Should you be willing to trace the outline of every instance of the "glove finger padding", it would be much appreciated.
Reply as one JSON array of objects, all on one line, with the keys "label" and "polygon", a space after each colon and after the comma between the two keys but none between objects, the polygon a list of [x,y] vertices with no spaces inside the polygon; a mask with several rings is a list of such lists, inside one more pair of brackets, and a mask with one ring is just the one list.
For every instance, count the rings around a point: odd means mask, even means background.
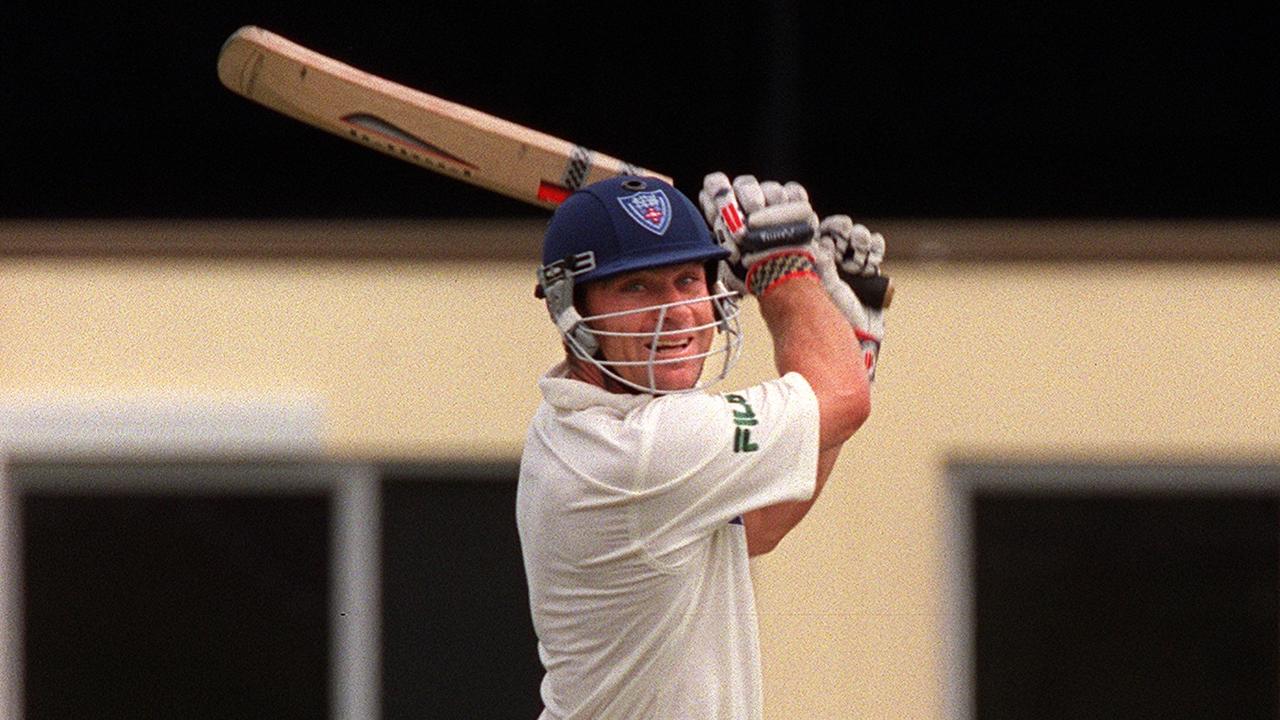
[{"label": "glove finger padding", "polygon": [[781,183],[774,181],[766,181],[759,184],[765,199],[765,205],[781,205],[789,201]]},{"label": "glove finger padding", "polygon": [[786,184],[783,188],[786,194],[787,202],[799,202],[808,203],[810,202],[808,194],[805,188],[797,182],[791,181]]},{"label": "glove finger padding", "polygon": [[836,215],[823,219],[819,227],[819,233],[832,239],[837,265],[846,272],[855,275],[873,276],[879,274],[880,266],[884,258],[885,244],[883,236],[879,233],[873,233],[862,224],[856,224],[846,215]]},{"label": "glove finger padding", "polygon": [[722,197],[725,191],[731,191],[731,185],[727,176],[722,172],[715,172],[705,176],[702,188],[698,196],[700,205],[708,225],[714,228],[718,219],[720,206],[717,198]]},{"label": "glove finger padding", "polygon": [[744,267],[750,267],[766,255],[789,249],[801,250],[812,254],[811,242],[816,237],[818,228],[817,218],[802,188],[797,191],[798,183],[789,183],[794,187],[789,191],[775,181],[758,182],[754,176],[744,175],[733,179],[734,193],[742,210],[746,215],[747,231],[738,240]]},{"label": "glove finger padding", "polygon": [[[757,182],[753,176],[740,176],[735,178],[733,186],[743,210],[747,214],[748,226],[753,229],[786,224],[804,224],[809,226],[812,238],[818,235],[818,219],[809,202],[808,194],[800,184],[793,181],[783,185],[774,181]],[[798,229],[796,235],[803,234]]]},{"label": "glove finger padding", "polygon": [[766,206],[748,215],[747,223],[750,228],[755,229],[771,226],[797,224],[804,226],[803,230],[809,233],[810,238],[816,237],[818,228],[816,216],[807,202],[785,202],[780,204]]},{"label": "glove finger padding", "polygon": [[863,226],[859,225],[854,228],[862,228],[868,237],[868,254],[866,266],[878,274],[885,255],[886,246],[882,234],[878,233],[872,233]]},{"label": "glove finger padding", "polygon": [[743,213],[748,216],[764,208],[767,204],[763,188],[754,176],[748,175],[742,175],[734,178],[732,184],[732,188],[737,202]]}]

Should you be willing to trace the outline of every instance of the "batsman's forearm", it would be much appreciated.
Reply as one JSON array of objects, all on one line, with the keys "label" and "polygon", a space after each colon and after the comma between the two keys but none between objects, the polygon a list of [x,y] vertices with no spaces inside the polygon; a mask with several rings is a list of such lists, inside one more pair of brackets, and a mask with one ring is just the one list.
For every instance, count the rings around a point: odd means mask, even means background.
[{"label": "batsman's forearm", "polygon": [[823,449],[837,447],[850,437],[865,420],[870,411],[870,397],[866,373],[853,329],[832,303],[817,278],[797,277],[779,284],[760,300],[761,312],[773,339],[775,365],[779,373],[797,372],[806,378],[818,399],[820,412],[820,445]]}]

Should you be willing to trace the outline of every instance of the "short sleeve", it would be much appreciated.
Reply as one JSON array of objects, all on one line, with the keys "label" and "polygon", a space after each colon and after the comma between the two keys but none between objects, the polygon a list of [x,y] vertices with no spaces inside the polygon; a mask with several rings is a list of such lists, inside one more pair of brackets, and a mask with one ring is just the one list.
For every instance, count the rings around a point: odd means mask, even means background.
[{"label": "short sleeve", "polygon": [[714,395],[671,395],[648,404],[628,419],[639,424],[647,440],[642,447],[632,506],[634,527],[650,554],[659,557],[679,549],[740,517],[743,513],[782,502],[809,500],[815,488],[818,455],[819,411],[817,399],[807,381],[796,372],[740,391]]}]

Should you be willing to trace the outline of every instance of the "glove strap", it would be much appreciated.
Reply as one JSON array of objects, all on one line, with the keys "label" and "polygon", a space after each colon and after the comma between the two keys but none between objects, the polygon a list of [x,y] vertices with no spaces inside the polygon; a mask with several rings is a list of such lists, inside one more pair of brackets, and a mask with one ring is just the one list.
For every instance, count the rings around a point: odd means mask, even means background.
[{"label": "glove strap", "polygon": [[747,273],[745,284],[749,292],[761,299],[774,288],[786,281],[796,277],[807,276],[819,279],[815,267],[814,257],[807,252],[783,251],[769,256],[751,266]]}]

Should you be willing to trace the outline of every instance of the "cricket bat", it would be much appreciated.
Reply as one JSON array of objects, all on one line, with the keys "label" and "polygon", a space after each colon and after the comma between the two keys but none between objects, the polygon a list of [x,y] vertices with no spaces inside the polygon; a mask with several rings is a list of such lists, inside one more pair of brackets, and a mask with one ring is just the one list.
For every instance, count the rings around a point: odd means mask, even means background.
[{"label": "cricket bat", "polygon": [[[245,26],[233,33],[224,43],[217,61],[219,79],[230,90],[295,119],[436,172],[545,208],[555,208],[579,187],[622,174],[649,176],[671,183],[671,178],[576,144],[356,69],[259,27]],[[859,278],[853,290],[868,307],[888,307],[893,287],[887,276]]]}]

